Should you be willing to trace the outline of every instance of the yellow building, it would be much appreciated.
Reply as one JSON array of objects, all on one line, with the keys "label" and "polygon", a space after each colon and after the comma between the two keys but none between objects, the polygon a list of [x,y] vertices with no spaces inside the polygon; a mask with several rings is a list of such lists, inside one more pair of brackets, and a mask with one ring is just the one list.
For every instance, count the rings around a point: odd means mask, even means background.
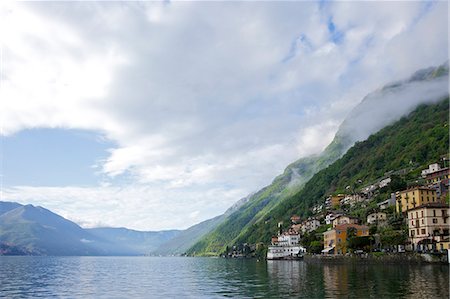
[{"label": "yellow building", "polygon": [[402,191],[396,193],[396,209],[397,213],[404,213],[409,210],[427,203],[434,203],[441,202],[439,198],[437,197],[435,189],[424,187],[416,187]]},{"label": "yellow building", "polygon": [[324,250],[322,250],[323,253],[336,254],[345,254],[347,251],[347,233],[349,228],[354,228],[356,231],[356,236],[360,237],[369,235],[369,229],[366,225],[348,224],[335,225],[334,229],[327,231],[323,233],[324,237]]},{"label": "yellow building", "polygon": [[440,250],[449,249],[449,237],[450,223],[449,219],[450,211],[449,205],[441,203],[428,203],[409,210],[407,211],[409,233],[409,237],[414,249],[425,250]]}]

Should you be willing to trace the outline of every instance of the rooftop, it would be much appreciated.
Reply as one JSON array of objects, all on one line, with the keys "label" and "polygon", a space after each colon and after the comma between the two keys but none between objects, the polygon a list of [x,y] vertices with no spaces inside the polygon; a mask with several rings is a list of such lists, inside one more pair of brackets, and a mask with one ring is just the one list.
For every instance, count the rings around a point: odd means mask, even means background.
[{"label": "rooftop", "polygon": [[450,206],[448,204],[436,202],[432,202],[434,203],[429,203],[423,204],[414,208],[407,210],[410,211],[425,208],[449,208]]}]

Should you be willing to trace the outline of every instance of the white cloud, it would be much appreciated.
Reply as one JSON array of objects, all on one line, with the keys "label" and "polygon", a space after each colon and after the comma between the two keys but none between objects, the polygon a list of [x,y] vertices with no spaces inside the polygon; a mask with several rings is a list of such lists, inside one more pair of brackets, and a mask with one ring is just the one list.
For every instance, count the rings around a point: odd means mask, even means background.
[{"label": "white cloud", "polygon": [[[234,201],[267,184],[291,162],[302,156],[316,153],[325,147],[348,112],[363,96],[387,82],[407,76],[418,68],[441,63],[448,58],[447,2],[434,3],[427,13],[420,2],[349,3],[339,2],[322,6],[313,2],[252,2],[98,3],[16,3],[0,7],[0,40],[3,51],[3,66],[0,117],[4,134],[9,135],[26,128],[53,127],[85,129],[99,131],[118,145],[95,170],[106,174],[112,181],[103,181],[98,188],[82,189],[75,187],[31,189],[24,187],[8,189],[10,199],[34,199],[27,194],[37,194],[40,202],[82,222],[126,225],[128,220],[136,228],[157,228],[183,226],[220,213]],[[334,43],[327,28],[330,18],[343,36],[340,42]],[[124,176],[131,179],[130,187],[122,191],[115,190],[115,181]],[[136,208],[125,216],[122,209],[131,195],[137,196],[132,202]],[[160,210],[166,210],[171,222],[158,218]],[[177,215],[195,215],[184,222],[178,222]],[[72,205],[63,198],[68,196],[83,205]],[[92,200],[83,200],[87,193]],[[97,209],[103,206],[103,216]]]}]

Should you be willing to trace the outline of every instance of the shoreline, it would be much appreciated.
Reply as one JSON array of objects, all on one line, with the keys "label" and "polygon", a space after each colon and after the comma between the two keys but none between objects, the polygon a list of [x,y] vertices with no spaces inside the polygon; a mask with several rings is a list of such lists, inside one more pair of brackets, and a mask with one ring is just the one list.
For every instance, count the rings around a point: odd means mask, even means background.
[{"label": "shoreline", "polygon": [[400,263],[415,264],[444,264],[449,265],[448,260],[448,256],[445,254],[430,254],[408,253],[387,253],[382,255],[367,254],[357,255],[312,255],[308,254],[304,256],[304,261],[314,263],[345,263],[368,264],[375,263],[396,264]]}]

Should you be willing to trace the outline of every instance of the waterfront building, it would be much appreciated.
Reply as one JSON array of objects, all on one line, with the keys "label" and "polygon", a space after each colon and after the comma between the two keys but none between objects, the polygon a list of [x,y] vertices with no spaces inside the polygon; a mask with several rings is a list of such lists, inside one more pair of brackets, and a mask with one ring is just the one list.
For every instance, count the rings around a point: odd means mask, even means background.
[{"label": "waterfront building", "polygon": [[332,254],[345,254],[347,251],[347,241],[348,233],[349,229],[355,229],[355,237],[368,236],[369,234],[369,228],[364,225],[359,225],[350,223],[348,224],[341,224],[337,225],[333,228],[323,233],[324,237],[324,248],[321,253]]},{"label": "waterfront building", "polygon": [[300,237],[298,233],[292,229],[287,232],[281,233],[276,237],[272,237],[272,244],[268,247],[267,258],[268,260],[285,259],[295,259],[302,258],[304,253],[306,253],[306,249],[299,245]]},{"label": "waterfront building", "polygon": [[449,249],[449,233],[450,223],[449,219],[450,211],[449,205],[441,203],[427,203],[409,210],[407,211],[408,220],[409,238],[414,250],[440,250]]},{"label": "waterfront building", "polygon": [[420,206],[424,204],[442,202],[444,198],[438,198],[436,194],[436,190],[435,189],[422,186],[417,186],[412,188],[396,193],[396,209],[397,213],[404,213],[413,208]]}]

